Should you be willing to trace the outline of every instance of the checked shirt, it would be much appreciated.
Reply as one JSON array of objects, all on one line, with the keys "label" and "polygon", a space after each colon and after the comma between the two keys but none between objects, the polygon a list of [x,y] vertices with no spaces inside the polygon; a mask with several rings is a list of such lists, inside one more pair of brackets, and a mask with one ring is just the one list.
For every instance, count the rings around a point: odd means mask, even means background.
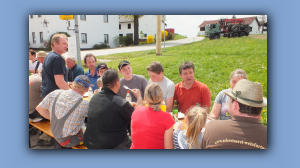
[{"label": "checked shirt", "polygon": [[[76,135],[84,124],[84,120],[87,115],[88,112],[89,102],[85,100],[83,100],[80,104],[72,113],[65,122],[62,134],[62,138],[72,135]],[[72,90],[64,90],[60,97],[58,99],[55,106],[55,114],[58,119],[62,118],[76,103],[82,96],[74,91]],[[52,105],[60,90],[55,90],[47,95],[40,104],[41,107],[49,110],[51,116],[52,109]]]}]

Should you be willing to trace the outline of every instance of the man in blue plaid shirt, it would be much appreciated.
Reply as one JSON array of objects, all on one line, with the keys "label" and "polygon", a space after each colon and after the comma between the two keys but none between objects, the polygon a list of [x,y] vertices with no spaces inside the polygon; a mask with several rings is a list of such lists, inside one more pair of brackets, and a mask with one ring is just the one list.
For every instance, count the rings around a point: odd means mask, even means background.
[{"label": "man in blue plaid shirt", "polygon": [[82,144],[83,138],[83,134],[81,129],[84,124],[85,117],[87,117],[89,102],[85,100],[81,100],[84,93],[88,91],[90,85],[90,81],[88,77],[84,75],[79,75],[75,79],[71,90],[63,90],[59,89],[52,92],[47,95],[43,100],[35,109],[44,117],[51,121],[51,129],[54,137],[59,144],[64,147],[72,147],[77,145]]}]

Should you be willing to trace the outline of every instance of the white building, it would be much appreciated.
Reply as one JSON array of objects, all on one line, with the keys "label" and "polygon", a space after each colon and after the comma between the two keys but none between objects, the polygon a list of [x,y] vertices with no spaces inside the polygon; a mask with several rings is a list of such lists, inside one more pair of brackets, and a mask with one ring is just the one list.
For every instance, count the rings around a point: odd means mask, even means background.
[{"label": "white building", "polygon": [[[118,25],[119,23],[119,15],[77,15],[78,17],[79,32],[80,44],[80,49],[88,49],[92,48],[95,44],[99,44],[99,42],[107,42],[111,48],[115,47],[113,40],[114,37],[119,35]],[[50,37],[55,33],[60,32],[67,32],[71,37],[75,37],[75,31],[70,29],[74,29],[74,20],[70,20],[68,21],[59,19],[59,15],[29,15],[29,44],[30,42],[29,48],[38,48],[43,46],[43,40],[49,41]]]},{"label": "white building", "polygon": [[[153,35],[154,38],[156,34],[156,15],[144,15],[139,18],[139,34],[140,34],[141,30],[145,36],[141,38],[141,35],[139,35],[139,40],[140,39],[146,39],[148,35]],[[128,19],[123,16],[120,15],[119,24],[119,36],[132,36],[133,39],[134,31],[134,26],[133,17],[132,19]],[[162,32],[164,29],[164,25],[162,22],[161,27]]]}]

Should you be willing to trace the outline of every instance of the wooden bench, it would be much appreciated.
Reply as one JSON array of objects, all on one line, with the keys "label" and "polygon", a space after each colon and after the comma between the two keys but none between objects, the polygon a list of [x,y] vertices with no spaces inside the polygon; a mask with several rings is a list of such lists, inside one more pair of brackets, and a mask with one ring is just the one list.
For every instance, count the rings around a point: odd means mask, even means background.
[{"label": "wooden bench", "polygon": [[[29,124],[40,130],[50,136],[54,138],[52,133],[51,128],[50,121],[42,121],[40,122],[29,122]],[[72,149],[88,149],[83,145],[77,145],[79,146],[72,147]]]}]

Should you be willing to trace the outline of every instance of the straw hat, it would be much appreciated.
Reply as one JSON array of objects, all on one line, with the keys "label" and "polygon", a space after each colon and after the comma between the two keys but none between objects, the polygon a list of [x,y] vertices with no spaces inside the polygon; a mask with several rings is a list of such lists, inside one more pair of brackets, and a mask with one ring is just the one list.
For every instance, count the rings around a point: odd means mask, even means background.
[{"label": "straw hat", "polygon": [[251,107],[266,107],[267,105],[267,99],[263,97],[263,91],[262,86],[261,84],[256,82],[252,82],[246,79],[242,79],[238,81],[234,88],[231,92],[224,92],[225,94],[234,99],[240,103]]},{"label": "straw hat", "polygon": [[47,53],[44,51],[40,51],[37,53],[37,57],[46,57]]}]

